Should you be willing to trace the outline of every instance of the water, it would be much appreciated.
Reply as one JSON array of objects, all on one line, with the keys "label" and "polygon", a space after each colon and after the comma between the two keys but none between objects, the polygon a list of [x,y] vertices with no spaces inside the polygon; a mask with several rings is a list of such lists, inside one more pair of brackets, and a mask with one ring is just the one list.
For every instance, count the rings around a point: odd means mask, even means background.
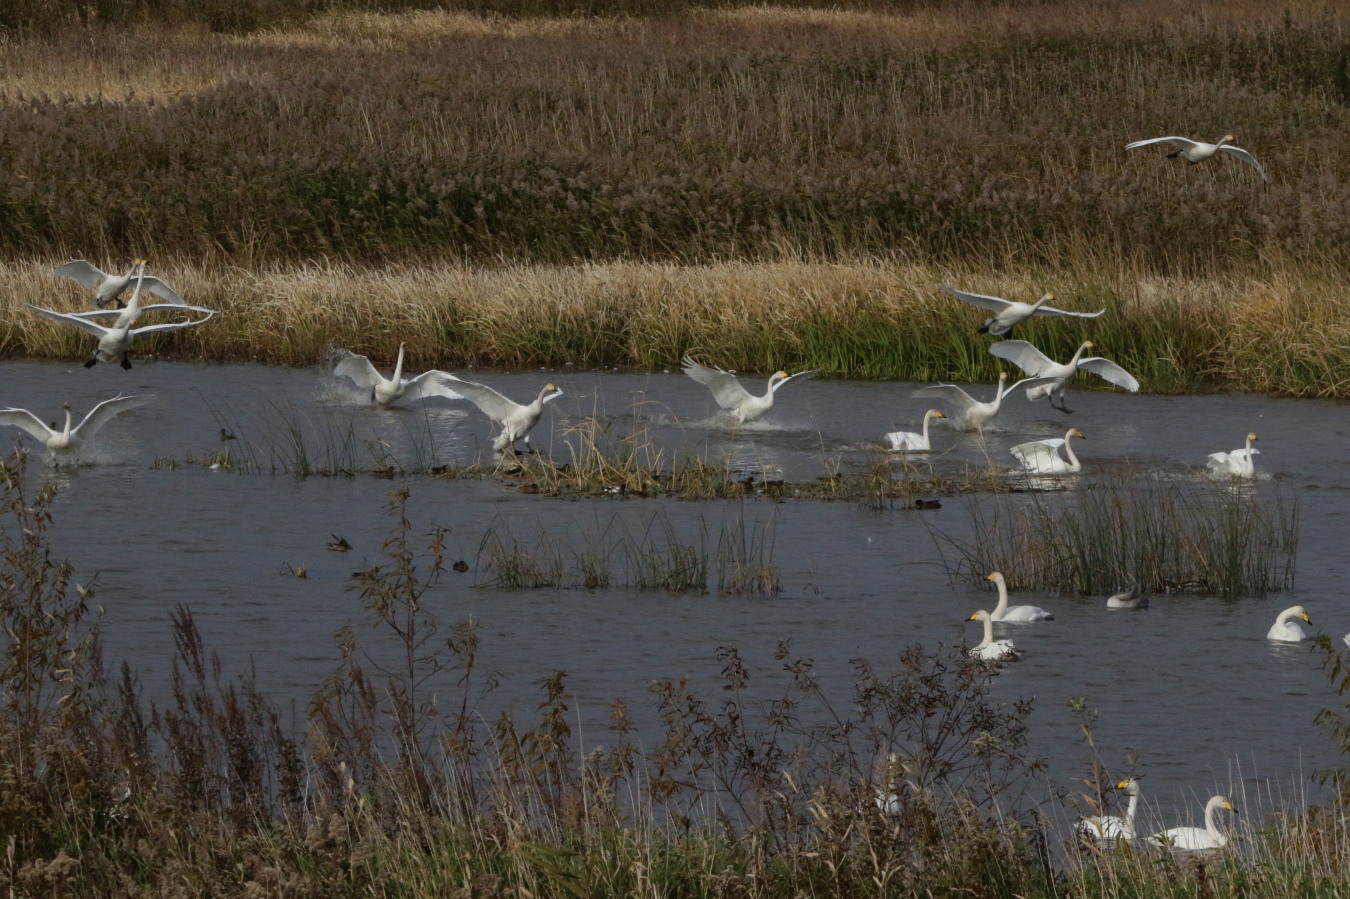
[{"label": "water", "polygon": [[[110,366],[4,362],[5,401],[54,420],[67,399],[78,416],[115,393],[154,394],[155,402],[113,420],[99,436],[92,465],[54,471],[35,461],[35,469],[64,486],[55,507],[54,554],[70,560],[106,609],[107,660],[130,659],[151,697],[162,696],[172,654],[169,613],[186,604],[230,677],[254,669],[262,689],[298,710],[338,660],[333,634],[346,623],[370,637],[349,575],[378,556],[392,523],[384,511],[392,487],[408,482],[414,533],[448,526],[447,556],[472,563],[489,528],[563,553],[615,534],[671,526],[687,541],[728,531],[769,539],[784,590],[772,599],[627,591],[476,589],[477,573],[448,573],[426,599],[446,625],[471,617],[481,624],[482,664],[502,681],[479,705],[488,719],[508,705],[527,723],[541,695],[537,683],[553,671],[567,671],[581,749],[602,744],[610,700],[623,698],[640,722],[652,721],[649,685],[658,678],[684,678],[708,692],[720,683],[716,647],[734,643],[749,661],[760,696],[781,693],[784,681],[772,656],[780,641],[791,640],[793,656],[812,658],[834,700],[847,709],[851,659],[865,658],[887,672],[902,647],[979,640],[970,612],[993,605],[992,593],[951,581],[933,529],[968,537],[971,505],[992,503],[989,496],[945,497],[940,510],[872,509],[850,502],[744,500],[699,503],[620,497],[570,501],[519,494],[509,482],[235,474],[185,462],[231,449],[266,466],[293,465],[301,442],[319,466],[340,457],[369,468],[379,460],[411,465],[466,463],[489,447],[492,430],[476,409],[435,400],[412,409],[377,409],[318,370],[141,362],[129,373]],[[1066,703],[1078,695],[1099,712],[1096,745],[1118,773],[1133,752],[1144,781],[1146,828],[1196,821],[1205,796],[1220,790],[1269,808],[1268,790],[1322,796],[1307,775],[1340,760],[1312,721],[1319,708],[1340,706],[1306,647],[1271,645],[1263,636],[1281,608],[1300,602],[1337,642],[1350,627],[1342,528],[1350,481],[1344,402],[1213,396],[1163,397],[1080,391],[1069,393],[1070,417],[1014,395],[986,436],[933,428],[939,463],[1010,464],[1009,445],[1080,428],[1086,482],[1126,466],[1180,478],[1195,478],[1209,452],[1238,448],[1249,430],[1259,434],[1259,490],[1299,502],[1302,524],[1297,590],[1265,600],[1157,596],[1145,612],[1107,612],[1103,600],[1018,593],[1011,600],[1053,610],[1055,621],[1000,627],[1026,654],[994,682],[1000,698],[1034,697],[1032,751],[1050,764],[1050,785],[1072,790],[1088,772],[1086,752]],[[567,428],[594,414],[624,433],[636,420],[666,461],[693,455],[776,479],[808,480],[870,458],[866,448],[891,429],[916,430],[930,400],[911,398],[912,384],[813,380],[788,386],[765,421],[735,431],[715,422],[708,391],[676,372],[644,373],[558,371],[481,375],[508,396],[529,399],[549,380],[566,392],[547,408],[533,445],[565,461]],[[338,535],[354,547],[344,555],[325,548]]]}]

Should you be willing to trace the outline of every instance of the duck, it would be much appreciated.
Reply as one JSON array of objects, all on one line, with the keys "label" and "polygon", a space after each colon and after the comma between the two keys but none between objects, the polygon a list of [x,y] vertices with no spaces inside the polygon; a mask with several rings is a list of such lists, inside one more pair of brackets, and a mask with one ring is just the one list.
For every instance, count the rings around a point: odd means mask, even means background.
[{"label": "duck", "polygon": [[898,452],[926,452],[931,451],[931,446],[929,434],[929,423],[934,418],[945,418],[943,413],[934,409],[929,409],[924,415],[921,433],[911,432],[892,432],[885,435],[890,444],[891,451]]},{"label": "duck", "polygon": [[1094,373],[1111,383],[1132,392],[1138,392],[1140,384],[1134,377],[1117,363],[1102,357],[1083,357],[1084,351],[1095,348],[1093,341],[1084,341],[1068,363],[1056,363],[1029,342],[1020,340],[1004,340],[993,344],[988,351],[993,355],[1011,362],[1033,378],[1042,379],[1036,383],[1027,385],[1024,392],[1030,401],[1049,396],[1051,406],[1065,413],[1071,413],[1064,401],[1064,393],[1077,371],[1081,369]]},{"label": "duck", "polygon": [[[1036,474],[1053,474],[1076,473],[1081,471],[1081,462],[1074,452],[1070,442],[1070,438],[1086,439],[1081,430],[1071,428],[1066,433],[1064,438],[1053,438],[1020,444],[1011,448],[1010,452],[1027,471]],[[1063,447],[1067,459],[1060,456],[1058,450]]]},{"label": "duck", "polygon": [[1246,438],[1244,447],[1227,452],[1217,452],[1209,455],[1206,466],[1208,472],[1213,475],[1249,478],[1255,477],[1254,456],[1261,451],[1252,448],[1251,444],[1258,439],[1256,433],[1249,433]]},{"label": "duck", "polygon": [[1014,326],[1034,316],[1050,316],[1054,315],[1090,318],[1102,315],[1105,309],[1094,312],[1078,312],[1068,311],[1045,305],[1049,301],[1054,299],[1053,293],[1046,293],[1034,303],[1030,304],[984,295],[962,291],[944,284],[941,289],[950,295],[975,306],[996,313],[993,317],[987,319],[979,329],[978,333],[998,336],[1011,334]]},{"label": "duck", "polygon": [[818,370],[804,371],[789,375],[786,371],[780,370],[772,374],[768,380],[766,393],[761,396],[752,395],[739,381],[733,373],[718,368],[705,366],[686,354],[682,361],[682,369],[687,376],[709,388],[719,406],[731,412],[737,423],[742,424],[755,420],[771,409],[774,404],[776,392],[791,381],[808,379],[818,374]]},{"label": "duck", "polygon": [[383,377],[366,356],[350,353],[334,367],[335,376],[348,378],[362,388],[370,388],[370,402],[386,407],[401,399],[410,401],[429,396],[440,396],[450,399],[464,399],[461,395],[450,389],[445,383],[442,372],[432,370],[411,378],[402,378],[406,344],[400,343],[393,372],[389,378]]},{"label": "duck", "polygon": [[1176,827],[1152,836],[1151,840],[1159,845],[1171,848],[1190,851],[1199,851],[1220,849],[1227,845],[1228,837],[1218,829],[1215,818],[1218,811],[1224,809],[1237,813],[1229,799],[1222,795],[1215,795],[1208,800],[1204,812],[1205,828],[1187,827]]},{"label": "duck", "polygon": [[1082,841],[1104,845],[1132,841],[1135,837],[1134,823],[1140,794],[1139,783],[1136,778],[1128,778],[1116,784],[1115,790],[1125,790],[1129,797],[1124,817],[1103,815],[1081,818],[1075,825],[1075,832]]},{"label": "duck", "polygon": [[1030,622],[1053,619],[1053,614],[1039,607],[1028,605],[1009,606],[1006,579],[1001,572],[995,571],[986,576],[986,580],[993,582],[997,588],[999,600],[996,606],[990,614],[991,620],[1001,622]]},{"label": "duck", "polygon": [[1192,164],[1199,163],[1221,153],[1230,155],[1256,168],[1263,182],[1268,182],[1268,177],[1262,165],[1250,152],[1231,143],[1236,137],[1232,134],[1227,134],[1215,143],[1202,142],[1180,136],[1171,136],[1147,139],[1131,142],[1124,148],[1128,150],[1160,143],[1166,143],[1178,148],[1168,154],[1168,158],[1182,158]]},{"label": "duck", "polygon": [[989,612],[984,610],[979,610],[968,617],[967,621],[980,620],[983,624],[983,638],[981,642],[969,650],[970,657],[981,661],[998,662],[1018,660],[1020,653],[1010,639],[993,640],[992,619]]},{"label": "duck", "polygon": [[[115,301],[120,306],[119,297],[129,286],[142,260],[136,260],[123,276],[104,272],[84,259],[76,259],[54,266],[55,275],[72,278],[86,288],[95,291],[95,307],[102,309]],[[138,279],[143,289],[175,305],[187,305],[185,300],[163,280],[142,273]]]},{"label": "duck", "polygon": [[19,408],[0,409],[0,425],[18,426],[43,444],[53,459],[57,461],[65,461],[75,458],[83,446],[106,424],[118,414],[146,404],[151,398],[147,397],[119,395],[96,404],[84,417],[79,424],[72,427],[72,408],[69,402],[64,403],[65,423],[62,429],[45,423],[30,411]]},{"label": "duck", "polygon": [[493,442],[493,449],[503,453],[513,451],[516,443],[523,440],[529,449],[529,433],[540,421],[544,405],[563,395],[563,391],[552,383],[546,384],[532,402],[523,404],[514,401],[487,385],[462,379],[452,374],[439,373],[439,378],[451,392],[472,403],[501,429]]},{"label": "duck", "polygon": [[1267,639],[1271,641],[1292,643],[1299,642],[1309,639],[1311,635],[1299,624],[1299,620],[1311,624],[1310,618],[1302,605],[1296,605],[1283,610],[1277,617],[1267,634]]}]

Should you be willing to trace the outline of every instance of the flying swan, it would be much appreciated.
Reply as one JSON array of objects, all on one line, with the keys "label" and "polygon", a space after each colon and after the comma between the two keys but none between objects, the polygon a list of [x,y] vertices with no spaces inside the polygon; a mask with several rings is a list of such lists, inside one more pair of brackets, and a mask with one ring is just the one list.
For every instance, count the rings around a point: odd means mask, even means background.
[{"label": "flying swan", "polygon": [[959,299],[996,314],[979,327],[978,333],[988,333],[994,335],[1009,335],[1014,326],[1031,317],[1057,315],[1090,318],[1103,314],[1105,309],[1092,313],[1066,311],[1043,304],[1055,298],[1052,293],[1046,293],[1033,304],[1007,300],[997,297],[966,292],[944,285],[942,290]]},{"label": "flying swan", "polygon": [[1286,609],[1281,612],[1267,634],[1267,640],[1281,642],[1300,642],[1308,639],[1311,635],[1298,623],[1299,619],[1311,625],[1309,616],[1300,604]]},{"label": "flying swan", "polygon": [[1235,138],[1233,134],[1227,134],[1216,143],[1199,142],[1185,137],[1171,136],[1136,141],[1126,145],[1127,150],[1159,143],[1167,143],[1178,148],[1169,154],[1168,158],[1182,158],[1193,164],[1201,162],[1221,152],[1231,155],[1252,166],[1257,170],[1264,182],[1268,182],[1268,178],[1262,166],[1249,151],[1230,144]]},{"label": "flying swan", "polygon": [[1020,386],[1039,379],[1032,378],[1022,379],[1009,386],[1007,384],[1007,372],[1002,372],[1000,377],[995,396],[991,401],[981,402],[976,400],[962,388],[956,385],[940,383],[915,390],[913,395],[917,397],[921,394],[943,397],[958,409],[956,423],[963,430],[983,431],[984,426],[1000,411],[1002,400]]},{"label": "flying swan", "polygon": [[493,388],[483,384],[464,380],[452,374],[437,373],[447,390],[472,403],[494,423],[502,428],[493,441],[493,449],[502,452],[514,449],[514,444],[523,439],[529,449],[529,433],[539,421],[545,404],[563,395],[563,391],[551,383],[544,386],[534,401],[528,404],[520,404],[506,397]]},{"label": "flying swan", "polygon": [[[131,283],[132,277],[143,260],[137,260],[123,276],[104,272],[83,259],[67,261],[53,268],[55,275],[72,278],[86,288],[95,292],[95,306],[101,309],[116,301]],[[175,305],[187,305],[185,300],[165,282],[156,277],[141,275],[143,289]]]},{"label": "flying swan", "polygon": [[[1027,386],[1024,391],[1029,401],[1049,396],[1052,406],[1066,413],[1071,412],[1064,403],[1065,390],[1079,369],[1094,373],[1106,380],[1131,392],[1137,392],[1140,386],[1136,379],[1116,363],[1101,357],[1082,358],[1083,351],[1095,347],[1091,341],[1084,341],[1067,364],[1055,363],[1029,342],[1018,340],[1003,340],[990,346],[990,354],[1009,361],[1034,378],[1045,379],[1041,382]],[[1060,404],[1054,404],[1057,397]]]},{"label": "flying swan", "polygon": [[1254,457],[1260,451],[1252,448],[1251,444],[1258,439],[1256,433],[1249,433],[1246,438],[1245,447],[1227,452],[1217,452],[1209,455],[1206,467],[1211,474],[1250,478],[1255,476]]},{"label": "flying swan", "polygon": [[1017,661],[1019,653],[1010,639],[993,640],[992,619],[988,611],[981,610],[972,614],[966,621],[978,620],[983,623],[983,640],[969,651],[970,656],[978,660],[995,662],[1004,661]]},{"label": "flying swan", "polygon": [[441,396],[451,399],[464,399],[462,395],[450,389],[441,377],[446,373],[432,370],[412,378],[402,378],[405,350],[405,344],[400,343],[393,374],[388,378],[383,377],[365,355],[350,354],[339,362],[334,369],[334,375],[348,378],[360,387],[370,389],[371,401],[386,407],[400,399],[414,400],[427,396]]},{"label": "flying swan", "polygon": [[938,410],[930,409],[924,415],[921,433],[909,432],[891,432],[884,435],[890,444],[890,450],[897,452],[927,452],[931,450],[929,435],[929,425],[932,418],[945,418],[944,414]]},{"label": "flying swan", "polygon": [[697,382],[709,388],[719,406],[732,412],[739,425],[760,417],[772,407],[777,390],[796,378],[806,379],[818,374],[817,370],[802,371],[791,375],[780,369],[768,378],[768,391],[762,396],[755,396],[748,392],[731,372],[702,365],[686,355],[681,362],[684,373]]},{"label": "flying swan", "polygon": [[[1070,428],[1063,439],[1055,438],[1029,442],[1012,447],[1009,451],[1027,471],[1036,474],[1051,474],[1074,473],[1081,471],[1081,463],[1074,452],[1069,441],[1073,437],[1085,439],[1082,431]],[[1059,456],[1058,451],[1063,446],[1067,460]]]},{"label": "flying swan", "polygon": [[1003,573],[995,571],[989,574],[985,580],[993,581],[997,588],[999,599],[995,608],[990,614],[990,618],[994,621],[1007,622],[1029,622],[1053,619],[1053,614],[1041,608],[1029,605],[1009,606],[1006,583]]},{"label": "flying swan", "polygon": [[1154,835],[1151,839],[1160,845],[1178,849],[1194,851],[1220,849],[1228,843],[1228,837],[1216,826],[1215,815],[1219,809],[1227,809],[1237,814],[1230,800],[1221,795],[1215,795],[1208,802],[1205,808],[1205,828],[1185,827],[1176,827]]},{"label": "flying swan", "polygon": [[1132,841],[1135,837],[1134,824],[1140,792],[1138,779],[1130,778],[1119,782],[1114,788],[1127,791],[1129,798],[1124,817],[1104,815],[1081,818],[1075,825],[1075,833],[1083,840],[1108,845],[1121,841]]},{"label": "flying swan", "polygon": [[[93,356],[83,364],[87,369],[100,361],[107,363],[120,362],[122,369],[129,370],[132,366],[128,356],[136,337],[140,334],[180,329],[203,323],[213,316],[216,312],[201,307],[172,305],[166,308],[204,312],[206,316],[198,320],[133,327],[143,309],[139,306],[142,278],[138,277],[130,300],[125,308],[118,310],[98,310],[81,313],[62,313],[25,304],[35,312],[50,319],[69,323],[97,337],[98,343]],[[112,326],[107,328],[92,319],[106,316],[117,316]],[[138,274],[143,272],[145,260],[138,260]]]},{"label": "flying swan", "polygon": [[37,416],[25,409],[13,408],[0,409],[0,425],[19,427],[43,444],[56,462],[76,457],[83,444],[90,440],[107,422],[120,413],[147,404],[151,397],[119,396],[98,403],[88,412],[78,425],[72,428],[72,415],[70,402],[64,403],[65,419],[64,429],[58,430],[41,421]]}]

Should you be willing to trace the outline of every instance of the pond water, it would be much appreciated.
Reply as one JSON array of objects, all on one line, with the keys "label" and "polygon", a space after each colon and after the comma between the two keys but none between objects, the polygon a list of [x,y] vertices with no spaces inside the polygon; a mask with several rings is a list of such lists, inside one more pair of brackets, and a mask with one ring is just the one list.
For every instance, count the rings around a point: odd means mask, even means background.
[{"label": "pond water", "polygon": [[[407,482],[415,534],[448,526],[448,556],[473,564],[488,530],[546,552],[669,527],[687,542],[728,532],[766,541],[783,588],[775,597],[675,595],[626,589],[510,590],[481,586],[482,572],[449,573],[428,597],[445,626],[472,616],[481,626],[482,665],[501,679],[479,708],[486,718],[511,705],[522,723],[532,720],[542,677],[565,670],[582,750],[604,743],[609,701],[623,698],[640,722],[652,722],[650,682],[684,677],[710,691],[719,683],[716,647],[734,643],[751,665],[756,687],[771,697],[784,685],[772,652],[789,638],[794,656],[813,658],[824,684],[847,706],[853,658],[889,672],[901,647],[979,640],[970,612],[993,605],[991,592],[952,579],[933,529],[968,538],[972,506],[994,502],[991,496],[945,497],[941,510],[873,509],[862,503],[755,499],[698,503],[613,496],[579,501],[524,495],[503,481],[239,474],[181,462],[229,449],[266,467],[294,465],[300,444],[321,466],[326,455],[368,468],[381,458],[402,465],[463,464],[488,451],[492,428],[473,407],[436,400],[407,409],[375,409],[321,371],[259,366],[139,362],[133,370],[18,361],[3,363],[6,402],[53,420],[68,399],[78,418],[95,403],[118,393],[153,394],[156,401],[118,417],[101,432],[91,465],[52,471],[34,450],[33,472],[63,485],[55,507],[54,553],[73,562],[81,583],[96,577],[97,600],[106,610],[106,657],[111,666],[130,659],[151,697],[162,696],[172,654],[170,611],[186,603],[228,677],[254,669],[262,689],[298,710],[338,661],[334,632],[364,620],[349,574],[378,556],[393,523],[384,512],[391,487]],[[1258,807],[1319,792],[1307,775],[1341,761],[1312,721],[1319,708],[1340,706],[1306,646],[1270,644],[1264,634],[1280,609],[1299,602],[1334,640],[1350,630],[1344,526],[1350,476],[1344,402],[1213,396],[1166,397],[1080,390],[1069,392],[1070,417],[1014,395],[985,436],[933,427],[938,462],[1010,465],[1009,445],[1062,434],[1070,422],[1087,436],[1079,446],[1086,483],[1125,466],[1193,479],[1211,451],[1239,448],[1248,430],[1260,434],[1257,490],[1299,503],[1301,530],[1296,589],[1264,600],[1158,595],[1144,612],[1107,612],[1103,600],[1017,592],[1011,600],[1053,610],[1053,622],[999,626],[1026,654],[994,682],[998,697],[1034,697],[1032,752],[1049,763],[1051,785],[1073,790],[1088,773],[1088,754],[1065,703],[1078,695],[1100,714],[1095,739],[1107,763],[1123,773],[1127,751],[1136,753],[1145,782],[1146,826],[1196,822],[1205,797],[1220,790]],[[567,459],[566,429],[593,415],[621,431],[637,421],[666,460],[695,455],[772,478],[808,480],[876,457],[871,447],[896,426],[914,431],[931,402],[911,397],[914,384],[813,380],[789,385],[764,421],[737,430],[718,423],[707,389],[672,373],[563,371],[473,375],[522,400],[551,380],[566,392],[547,408],[532,442],[558,460]],[[337,535],[354,547],[345,555],[325,548]]]}]

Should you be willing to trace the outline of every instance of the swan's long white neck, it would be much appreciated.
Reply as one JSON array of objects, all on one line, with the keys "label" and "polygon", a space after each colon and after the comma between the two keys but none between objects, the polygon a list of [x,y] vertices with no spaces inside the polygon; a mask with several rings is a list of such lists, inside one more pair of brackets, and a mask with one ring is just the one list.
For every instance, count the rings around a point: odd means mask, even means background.
[{"label": "swan's long white neck", "polygon": [[1065,454],[1072,469],[1076,471],[1081,468],[1081,464],[1074,452],[1072,448],[1071,439],[1075,432],[1072,428],[1065,436],[1064,445]]},{"label": "swan's long white neck", "polygon": [[990,405],[997,410],[1007,389],[1007,376],[1004,372],[1000,377],[997,391],[994,399]]},{"label": "swan's long white neck", "polygon": [[1124,819],[1127,825],[1132,831],[1139,797],[1139,792],[1137,784],[1131,782],[1128,788],[1129,798]]},{"label": "swan's long white neck", "polygon": [[1045,303],[1052,298],[1052,294],[1045,294],[1032,305],[1031,309],[1033,313],[1041,307]]},{"label": "swan's long white neck", "polygon": [[999,597],[997,605],[991,614],[992,617],[1000,614],[1006,610],[1008,603],[1008,597],[1005,579],[1002,574],[998,574],[993,580],[997,588]]},{"label": "swan's long white neck", "polygon": [[128,330],[134,325],[139,314],[139,304],[143,278],[144,263],[138,263],[136,267],[134,287],[131,297],[126,306],[116,320],[114,327]]},{"label": "swan's long white neck", "polygon": [[1222,798],[1214,797],[1207,804],[1205,812],[1205,822],[1206,830],[1212,834],[1221,836],[1222,832],[1217,827],[1216,815],[1223,802]]},{"label": "swan's long white neck", "polygon": [[395,367],[391,379],[397,385],[401,380],[402,373],[404,362],[405,348],[404,344],[400,344]]},{"label": "swan's long white neck", "polygon": [[993,640],[993,635],[992,618],[987,614],[981,616],[983,627],[983,639],[980,646],[984,646],[992,644]]},{"label": "swan's long white neck", "polygon": [[1086,350],[1091,347],[1091,342],[1083,342],[1067,364],[1071,368],[1075,368]]},{"label": "swan's long white neck", "polygon": [[71,435],[72,423],[72,414],[68,403],[65,408],[65,423],[64,430],[61,435],[63,440],[68,441]]},{"label": "swan's long white neck", "polygon": [[934,410],[929,410],[925,415],[923,420],[922,427],[923,439],[926,443],[929,439],[929,425],[932,418],[936,416]]}]

